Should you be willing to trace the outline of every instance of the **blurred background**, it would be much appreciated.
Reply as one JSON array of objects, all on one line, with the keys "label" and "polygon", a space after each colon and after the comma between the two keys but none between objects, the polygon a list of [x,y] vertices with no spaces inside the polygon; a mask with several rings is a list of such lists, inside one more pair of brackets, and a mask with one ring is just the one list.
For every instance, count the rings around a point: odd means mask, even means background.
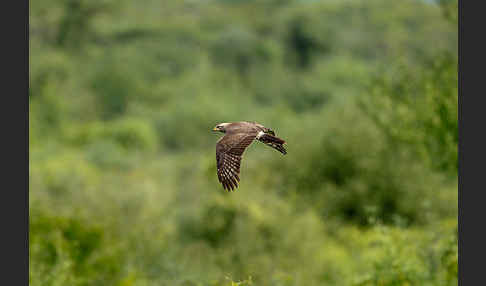
[{"label": "blurred background", "polygon": [[[381,0],[314,1],[282,0],[163,0],[47,0],[30,2],[30,285],[283,285],[457,285],[457,1]],[[241,184],[236,192],[226,193],[216,177],[215,143],[221,135],[210,131],[218,122],[256,121],[272,129],[289,143],[286,157],[258,142],[248,147],[242,163]]]}]

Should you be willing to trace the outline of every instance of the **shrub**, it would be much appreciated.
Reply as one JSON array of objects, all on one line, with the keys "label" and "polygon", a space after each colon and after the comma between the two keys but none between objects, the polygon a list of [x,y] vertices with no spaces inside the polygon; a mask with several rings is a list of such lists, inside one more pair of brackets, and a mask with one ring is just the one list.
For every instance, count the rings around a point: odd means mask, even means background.
[{"label": "shrub", "polygon": [[126,74],[108,65],[109,68],[105,68],[99,71],[92,80],[92,87],[96,94],[99,105],[100,105],[102,118],[107,119],[111,119],[119,116],[126,112],[130,100],[134,95],[138,93],[136,84],[133,79]]},{"label": "shrub", "polygon": [[[390,146],[371,121],[360,119],[359,109],[346,106],[347,111],[337,109],[326,116],[327,127],[323,127],[323,136],[320,142],[301,150],[287,163],[289,168],[281,170],[288,193],[294,190],[302,197],[309,198],[306,202],[315,206],[323,217],[335,217],[362,225],[368,225],[378,221],[389,224],[398,224],[423,223],[442,212],[447,202],[434,199],[436,191],[446,187],[442,177],[426,168],[406,150]],[[297,171],[292,167],[297,164],[301,165]]]},{"label": "shrub", "polygon": [[102,226],[90,223],[79,217],[69,217],[57,216],[43,210],[35,208],[31,208],[29,227],[30,233],[29,237],[30,253],[30,285],[98,285],[115,284],[122,276],[122,266],[119,262],[122,258],[115,245],[104,234]]},{"label": "shrub", "polygon": [[68,136],[71,142],[77,145],[86,145],[98,142],[112,142],[117,145],[126,150],[133,151],[145,151],[152,152],[156,150],[157,146],[157,135],[150,123],[144,120],[133,118],[125,118],[117,120],[111,121],[105,123],[95,122],[78,126],[78,128],[71,130]]},{"label": "shrub", "polygon": [[230,27],[223,31],[212,44],[210,50],[213,62],[224,67],[231,67],[241,76],[247,76],[252,66],[261,65],[266,62],[270,61],[271,54],[265,43],[250,31],[241,27]]},{"label": "shrub", "polygon": [[360,104],[368,115],[393,144],[398,144],[413,151],[432,167],[442,172],[446,172],[452,177],[457,176],[457,147],[458,143],[457,110],[458,83],[457,74],[457,59],[452,54],[444,53],[424,63],[424,67],[414,68],[403,66],[374,80],[370,88],[369,96],[361,99]]}]

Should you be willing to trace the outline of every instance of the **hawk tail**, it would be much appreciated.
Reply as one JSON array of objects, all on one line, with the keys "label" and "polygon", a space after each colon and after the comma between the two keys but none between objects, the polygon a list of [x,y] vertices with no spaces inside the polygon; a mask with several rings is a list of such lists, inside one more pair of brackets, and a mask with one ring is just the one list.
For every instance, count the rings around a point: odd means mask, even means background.
[{"label": "hawk tail", "polygon": [[283,154],[287,154],[287,152],[283,145],[283,144],[287,143],[284,140],[275,136],[268,134],[265,133],[258,137],[258,140],[271,147],[277,150]]}]

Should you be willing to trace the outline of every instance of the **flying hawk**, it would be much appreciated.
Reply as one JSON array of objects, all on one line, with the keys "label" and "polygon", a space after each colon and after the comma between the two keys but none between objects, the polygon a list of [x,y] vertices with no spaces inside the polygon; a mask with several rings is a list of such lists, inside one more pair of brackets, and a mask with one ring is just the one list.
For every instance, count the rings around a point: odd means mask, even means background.
[{"label": "flying hawk", "polygon": [[238,187],[240,168],[240,162],[244,151],[255,139],[277,150],[285,155],[287,152],[283,145],[285,141],[275,136],[274,131],[260,124],[253,122],[243,122],[225,123],[221,123],[214,127],[213,131],[225,133],[225,135],[219,139],[216,145],[217,175],[220,182],[225,190],[232,191]]}]

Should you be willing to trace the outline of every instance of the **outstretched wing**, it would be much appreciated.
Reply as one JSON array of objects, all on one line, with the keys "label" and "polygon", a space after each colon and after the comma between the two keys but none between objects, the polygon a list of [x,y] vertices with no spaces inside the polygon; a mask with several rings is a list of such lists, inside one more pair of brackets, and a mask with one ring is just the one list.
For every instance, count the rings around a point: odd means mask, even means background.
[{"label": "outstretched wing", "polygon": [[232,190],[238,187],[240,168],[240,164],[242,157],[242,155],[245,150],[253,141],[256,137],[257,133],[254,132],[250,133],[226,134],[216,145],[217,173],[219,181],[227,191]]}]

